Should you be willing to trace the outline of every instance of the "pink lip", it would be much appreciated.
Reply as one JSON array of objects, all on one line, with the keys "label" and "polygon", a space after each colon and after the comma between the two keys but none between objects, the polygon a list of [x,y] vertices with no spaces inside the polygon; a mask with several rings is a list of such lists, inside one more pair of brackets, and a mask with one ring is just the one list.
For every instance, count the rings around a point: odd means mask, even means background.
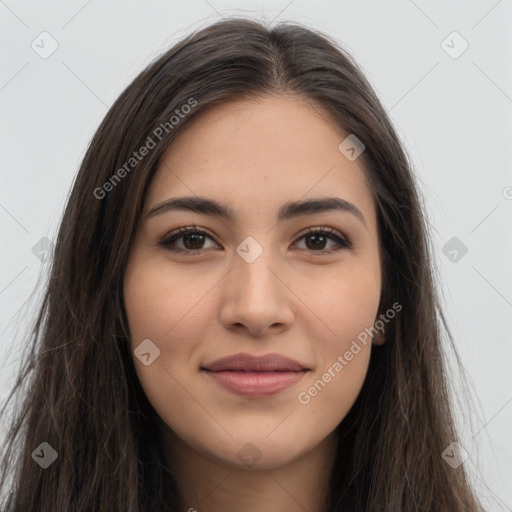
[{"label": "pink lip", "polygon": [[241,353],[219,359],[200,368],[223,387],[237,394],[247,396],[265,396],[277,393],[292,386],[300,380],[309,369],[297,361],[278,354],[267,354],[263,356],[253,356]]},{"label": "pink lip", "polygon": [[308,370],[300,371],[282,371],[260,372],[230,371],[206,371],[218,384],[231,391],[240,395],[247,396],[268,396],[279,392],[290,387],[299,381],[305,374]]},{"label": "pink lip", "polygon": [[204,365],[201,369],[212,371],[224,371],[228,370],[239,371],[254,371],[258,372],[267,371],[300,371],[309,369],[297,361],[278,354],[268,354],[261,356],[254,356],[244,353],[239,353],[219,359],[211,363]]}]

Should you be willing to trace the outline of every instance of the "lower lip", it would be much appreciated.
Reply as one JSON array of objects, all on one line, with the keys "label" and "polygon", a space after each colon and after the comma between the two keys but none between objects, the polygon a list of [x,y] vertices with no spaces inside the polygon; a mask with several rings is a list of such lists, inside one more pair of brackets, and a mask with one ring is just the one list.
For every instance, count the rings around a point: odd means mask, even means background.
[{"label": "lower lip", "polygon": [[247,396],[266,396],[275,394],[292,386],[301,380],[307,371],[255,372],[225,371],[214,372],[210,371],[206,371],[216,382],[228,390],[240,395]]}]

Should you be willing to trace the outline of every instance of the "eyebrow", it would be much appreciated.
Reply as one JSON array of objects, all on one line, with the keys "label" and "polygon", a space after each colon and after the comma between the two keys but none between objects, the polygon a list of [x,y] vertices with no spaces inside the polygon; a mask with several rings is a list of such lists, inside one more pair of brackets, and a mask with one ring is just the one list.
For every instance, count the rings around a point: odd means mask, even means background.
[{"label": "eyebrow", "polygon": [[[327,197],[325,198],[318,198],[300,201],[294,201],[288,202],[281,206],[278,212],[277,218],[278,222],[300,216],[331,211],[339,211],[351,213],[367,227],[365,219],[360,210],[352,203],[340,198],[334,197]],[[234,220],[236,216],[231,208],[212,199],[195,196],[183,196],[168,199],[154,206],[145,216],[146,220],[160,214],[171,211],[182,210],[224,218],[230,221]]]}]

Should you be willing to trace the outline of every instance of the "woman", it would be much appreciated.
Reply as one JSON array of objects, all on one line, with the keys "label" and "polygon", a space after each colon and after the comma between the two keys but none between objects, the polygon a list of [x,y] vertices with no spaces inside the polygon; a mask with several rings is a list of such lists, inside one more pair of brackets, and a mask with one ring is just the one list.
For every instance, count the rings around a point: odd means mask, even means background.
[{"label": "woman", "polygon": [[[72,189],[57,240],[51,276],[34,332],[33,350],[13,393],[30,377],[31,386],[10,433],[2,483],[16,467],[10,498],[5,507],[10,511],[200,511],[229,510],[392,511],[482,511],[468,481],[452,418],[441,341],[442,316],[432,277],[427,231],[410,164],[383,107],[352,58],[324,36],[301,26],[284,24],[271,30],[249,19],[227,19],[189,36],[146,68],[115,102],[92,140]],[[21,443],[19,461],[10,456],[16,440]]]}]

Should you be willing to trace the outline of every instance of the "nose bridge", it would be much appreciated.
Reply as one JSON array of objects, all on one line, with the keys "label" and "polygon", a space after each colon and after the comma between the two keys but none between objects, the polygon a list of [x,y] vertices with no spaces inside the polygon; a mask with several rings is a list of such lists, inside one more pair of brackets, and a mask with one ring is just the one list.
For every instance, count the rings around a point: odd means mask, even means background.
[{"label": "nose bridge", "polygon": [[237,248],[237,255],[234,262],[233,274],[234,286],[238,288],[242,294],[238,300],[244,300],[267,303],[272,302],[280,292],[279,288],[281,285],[275,275],[276,270],[279,266],[276,255],[273,252],[270,242],[270,237],[266,237],[266,241],[265,246],[251,237],[247,237]]},{"label": "nose bridge", "polygon": [[[266,237],[266,243],[260,242],[256,245],[255,240],[246,240],[239,245],[233,259],[233,267],[225,291],[221,317],[226,327],[242,324],[254,334],[261,333],[268,327],[272,325],[289,323],[293,316],[287,300],[286,285],[277,276],[283,268],[269,243],[270,237]],[[240,250],[245,248],[245,252]]]}]

